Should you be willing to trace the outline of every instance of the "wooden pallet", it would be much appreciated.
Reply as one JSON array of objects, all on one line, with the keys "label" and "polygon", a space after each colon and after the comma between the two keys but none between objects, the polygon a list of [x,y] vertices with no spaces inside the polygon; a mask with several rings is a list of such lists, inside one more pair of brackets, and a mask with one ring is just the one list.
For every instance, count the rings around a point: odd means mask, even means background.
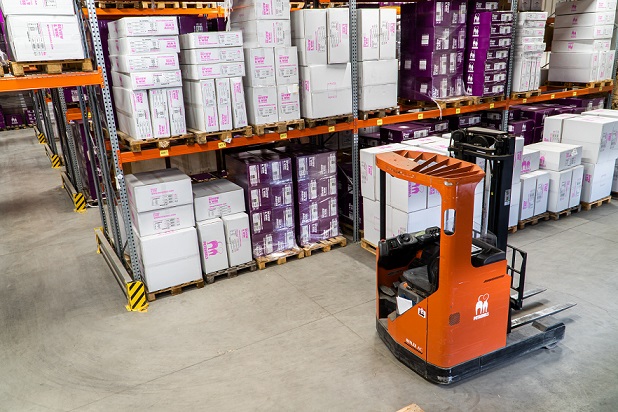
[{"label": "wooden pallet", "polygon": [[161,150],[167,149],[174,143],[182,143],[190,145],[195,143],[195,135],[192,133],[188,133],[184,135],[176,136],[167,138],[149,139],[142,140],[134,138],[121,131],[117,131],[118,139],[128,148],[133,152],[140,152],[144,149],[153,148],[155,147]]},{"label": "wooden pallet", "polygon": [[286,251],[272,253],[272,254],[256,258],[256,261],[259,269],[262,270],[266,268],[267,264],[274,262],[278,265],[286,263],[288,258],[297,257],[295,258],[301,259],[305,257],[304,250],[299,247],[294,248]]},{"label": "wooden pallet", "polygon": [[358,118],[361,120],[367,120],[370,118],[382,118],[388,115],[400,115],[400,110],[399,106],[395,106],[397,107],[392,107],[388,108],[371,110],[365,111],[359,110]]},{"label": "wooden pallet", "polygon": [[189,287],[194,286],[199,289],[204,287],[204,280],[202,279],[192,281],[160,290],[152,292],[147,291],[147,300],[150,302],[156,300],[157,296],[169,292],[173,296],[180,294],[184,291],[183,290]]},{"label": "wooden pallet", "polygon": [[552,220],[556,221],[560,219],[562,217],[567,217],[574,213],[580,212],[582,207],[581,205],[577,205],[577,206],[570,208],[564,210],[559,212],[549,212],[549,216]]},{"label": "wooden pallet", "polygon": [[207,132],[193,129],[188,129],[187,131],[195,136],[195,142],[199,144],[205,144],[210,141],[222,141],[228,143],[230,143],[235,136],[239,136],[250,137],[253,135],[253,130],[251,126],[247,126],[245,127],[231,130],[227,131]]},{"label": "wooden pallet", "polygon": [[529,98],[535,96],[539,96],[543,93],[541,89],[536,89],[538,90],[533,90],[522,92],[513,92],[511,95],[511,99],[516,99]]},{"label": "wooden pallet", "polygon": [[339,123],[349,123],[353,122],[354,118],[353,114],[344,114],[346,115],[341,115],[312,119],[304,118],[306,127],[311,128],[318,126],[333,126]]},{"label": "wooden pallet", "polygon": [[361,238],[361,242],[360,243],[362,248],[366,250],[375,255],[377,254],[377,246],[368,241],[363,238]]},{"label": "wooden pallet", "polygon": [[399,103],[402,107],[402,110],[408,110],[412,108],[434,108],[437,106],[444,110],[447,108],[455,108],[476,105],[479,101],[479,97],[475,96],[462,96],[458,97],[455,97],[443,99],[435,99],[435,101],[412,100],[399,98]]},{"label": "wooden pallet", "polygon": [[345,247],[347,244],[347,239],[343,236],[338,236],[324,240],[308,245],[303,246],[304,253],[306,257],[311,256],[313,251],[321,250],[324,252],[329,252],[333,246],[338,246]]},{"label": "wooden pallet", "polygon": [[602,205],[607,203],[607,204],[611,203],[612,196],[611,195],[603,198],[593,202],[588,203],[586,202],[581,202],[581,206],[583,210],[588,211],[590,210],[594,207],[599,207]]},{"label": "wooden pallet", "polygon": [[523,230],[527,225],[535,225],[539,223],[539,221],[545,221],[549,220],[549,212],[545,212],[536,216],[534,216],[528,219],[523,220],[518,222],[518,228],[519,230]]},{"label": "wooden pallet", "polygon": [[298,120],[284,121],[267,124],[259,125],[252,125],[254,133],[259,136],[263,135],[266,133],[285,133],[289,130],[304,130],[305,126],[305,119],[296,119]]},{"label": "wooden pallet", "polygon": [[517,230],[517,226],[511,226],[513,227],[509,227],[508,230],[509,233],[512,234],[516,233],[518,229]]},{"label": "wooden pallet", "polygon": [[94,70],[91,58],[81,60],[65,60],[45,62],[9,62],[10,72],[17,77],[21,77],[30,74],[38,74],[42,73],[49,74],[62,74],[63,72],[76,71],[91,72]]},{"label": "wooden pallet", "polygon": [[618,192],[611,192],[611,197],[614,198],[618,198]]},{"label": "wooden pallet", "polygon": [[205,280],[208,285],[214,283],[215,279],[221,277],[232,278],[237,277],[239,273],[242,273],[248,271],[252,272],[257,269],[257,265],[255,261],[251,260],[250,262],[225,269],[204,275]]},{"label": "wooden pallet", "polygon": [[607,80],[602,80],[584,83],[572,82],[548,82],[547,87],[554,87],[571,89],[582,88],[596,88],[609,86],[614,84],[613,79],[605,79]]},{"label": "wooden pallet", "polygon": [[8,126],[7,125],[5,130],[13,130],[26,129],[28,126],[24,124],[20,125],[10,126]]},{"label": "wooden pallet", "polygon": [[491,103],[498,102],[506,100],[506,96],[504,95],[500,95],[498,96],[493,96],[479,97],[479,104]]}]

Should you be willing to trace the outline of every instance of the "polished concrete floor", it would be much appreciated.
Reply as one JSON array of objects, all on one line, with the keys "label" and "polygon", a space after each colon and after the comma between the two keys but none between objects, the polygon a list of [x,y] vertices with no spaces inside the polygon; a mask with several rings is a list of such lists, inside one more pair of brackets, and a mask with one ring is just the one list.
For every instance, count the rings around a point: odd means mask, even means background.
[{"label": "polished concrete floor", "polygon": [[537,301],[543,303],[573,301],[579,305],[560,316],[567,324],[566,338],[556,348],[541,350],[453,386],[443,387],[428,383],[394,359],[376,335],[374,321],[374,258],[356,245],[245,275],[154,302],[146,314],[129,313],[123,308],[124,298],[101,256],[96,254],[93,228],[100,225],[98,212],[93,208],[83,215],[74,213],[57,171],[52,168],[31,130],[0,134],[0,411],[121,411],[125,410],[276,411],[395,411],[414,402],[428,411],[618,411],[618,244],[618,206],[614,203],[555,222],[546,222],[514,234],[510,242],[529,251],[529,285],[549,288]]}]

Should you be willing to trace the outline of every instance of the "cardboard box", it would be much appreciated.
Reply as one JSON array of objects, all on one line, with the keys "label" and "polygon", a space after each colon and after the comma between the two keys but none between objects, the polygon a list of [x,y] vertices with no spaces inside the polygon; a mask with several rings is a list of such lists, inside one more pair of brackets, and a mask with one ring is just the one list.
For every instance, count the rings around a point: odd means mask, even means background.
[{"label": "cardboard box", "polygon": [[252,235],[264,234],[284,229],[294,228],[294,206],[286,206],[267,210],[256,211],[249,213],[252,232]]},{"label": "cardboard box", "polygon": [[228,262],[230,266],[237,266],[248,262],[252,260],[250,232],[249,219],[247,213],[238,213],[227,215],[222,217],[224,228],[227,248]]},{"label": "cardboard box", "polygon": [[323,199],[327,197],[336,196],[338,191],[337,184],[337,177],[334,175],[317,178],[314,178],[297,181],[296,187],[297,189],[297,202],[302,203],[319,199]]},{"label": "cardboard box", "polygon": [[406,213],[395,208],[387,206],[387,229],[386,233],[387,237],[390,237],[405,233],[414,233],[425,230],[430,227],[441,227],[441,207],[436,207],[415,211],[416,212]]},{"label": "cardboard box", "polygon": [[618,129],[618,119],[595,116],[581,116],[574,118],[565,120],[563,125],[562,142],[577,145],[583,146],[582,162],[593,163],[598,163],[611,160],[616,158],[616,151],[611,149],[616,147],[616,132]]},{"label": "cardboard box", "polygon": [[304,225],[299,225],[297,230],[299,243],[302,246],[308,245],[340,235],[339,226],[339,218],[336,216],[331,218],[323,219]]},{"label": "cardboard box", "polygon": [[180,55],[180,62],[183,64],[189,64],[193,65],[223,63],[240,62],[244,61],[243,47],[231,47],[229,48],[192,49],[181,50]]},{"label": "cardboard box", "polygon": [[551,116],[546,118],[544,123],[543,140],[545,142],[561,143],[562,133],[563,123],[565,119],[576,117],[576,115],[570,114],[561,114],[559,115]]},{"label": "cardboard box", "polygon": [[230,82],[232,109],[233,126],[235,129],[244,127],[248,125],[248,120],[246,108],[246,104],[242,77],[231,77]]},{"label": "cardboard box", "polygon": [[219,127],[216,92],[214,79],[209,80],[195,81],[183,80],[183,86],[186,105],[188,127],[202,131],[210,132],[219,131]]},{"label": "cardboard box", "polygon": [[560,15],[556,16],[554,26],[556,28],[570,27],[589,26],[614,24],[615,14],[612,12],[600,12],[598,13],[586,13],[578,14]]},{"label": "cardboard box", "polygon": [[217,109],[219,117],[219,130],[232,130],[233,126],[230,82],[229,78],[220,78],[215,80],[215,86],[217,98]]},{"label": "cardboard box", "polygon": [[298,84],[299,82],[298,55],[296,46],[290,47],[278,47],[274,48],[275,73],[276,85],[291,84]]},{"label": "cardboard box", "polygon": [[317,221],[317,220],[327,218],[336,217],[338,213],[337,200],[337,196],[331,196],[325,198],[305,201],[301,203],[296,207],[298,214],[298,223],[302,225]]},{"label": "cardboard box", "polygon": [[[292,201],[286,196],[292,196],[292,189],[285,188],[282,194],[282,187],[276,195],[275,190],[280,184],[287,183],[292,181],[292,159],[287,156],[276,152],[264,150],[258,150],[247,152],[234,154],[226,157],[226,164],[231,177],[240,185],[248,189],[259,188],[266,186],[271,186],[270,194],[266,193],[270,200],[275,203],[272,207],[283,205],[282,199],[273,199],[273,196],[279,196],[283,195],[287,200]],[[254,201],[252,196],[251,201]]]},{"label": "cardboard box", "polygon": [[160,234],[140,237],[136,232],[135,237],[140,267],[144,276],[144,280],[149,292],[153,292],[196,280],[202,279],[202,275],[197,234],[194,227],[170,231]]},{"label": "cardboard box", "polygon": [[511,198],[509,216],[509,220],[508,227],[512,227],[517,226],[519,219],[519,215],[521,200],[521,184],[519,180],[513,184],[511,191]]},{"label": "cardboard box", "polygon": [[[292,35],[295,45],[298,49],[299,59],[299,64],[303,66],[328,64],[328,60],[327,43],[329,43],[327,28],[327,11],[324,9],[305,9],[296,11],[291,14],[292,26]],[[339,11],[334,13],[338,16]]]},{"label": "cardboard box", "polygon": [[253,20],[245,22],[232,24],[232,29],[237,30],[242,30],[244,39],[244,47],[246,48],[291,46],[291,29],[289,20]]},{"label": "cardboard box", "polygon": [[197,222],[196,226],[198,237],[201,261],[202,263],[202,273],[207,274],[229,268],[223,221],[218,218]]},{"label": "cardboard box", "polygon": [[524,146],[522,154],[522,164],[521,173],[526,174],[538,170],[540,166],[540,154],[539,150],[530,149],[526,146]]},{"label": "cardboard box", "polygon": [[318,118],[351,113],[352,109],[351,96],[351,69],[350,62],[346,64],[324,65],[314,66],[300,66],[301,92],[301,115],[306,118]]},{"label": "cardboard box", "polygon": [[253,48],[251,49],[245,49],[245,59],[248,71],[246,79],[246,85],[250,87],[267,86],[276,86],[275,73],[275,65],[274,48]]},{"label": "cardboard box", "polygon": [[580,0],[578,1],[556,3],[555,11],[557,16],[584,13],[591,13],[612,11],[616,10],[616,0]]},{"label": "cardboard box", "polygon": [[540,154],[540,169],[546,169],[556,171],[560,171],[574,167],[581,164],[582,146],[563,143],[542,142],[527,146],[531,150],[539,150]]},{"label": "cardboard box", "polygon": [[57,0],[53,1],[45,0],[32,0],[26,1],[4,0],[0,0],[0,8],[4,16],[19,15],[50,15],[54,16],[63,15],[75,16],[74,4],[72,0]]},{"label": "cardboard box", "polygon": [[359,62],[359,87],[367,86],[397,83],[398,67],[398,60],[395,59],[391,60],[383,60],[365,61]]},{"label": "cardboard box", "polygon": [[[77,16],[71,16],[7,15],[5,27],[10,44],[13,60],[18,62],[80,59],[85,58]],[[24,7],[23,4],[16,7]],[[73,10],[72,4],[69,10]],[[9,3],[5,0],[4,3]]]},{"label": "cardboard box", "polygon": [[513,171],[512,182],[519,182],[522,168],[523,153],[524,143],[524,137],[516,137],[515,144],[514,160]]},{"label": "cardboard box", "polygon": [[230,15],[230,19],[231,23],[236,23],[254,20],[267,20],[271,19],[280,20],[290,20],[290,5],[289,0],[253,0],[251,1],[242,1],[241,4],[236,4],[239,2],[234,2],[234,7],[233,11]]},{"label": "cardboard box", "polygon": [[295,230],[292,228],[288,228],[277,231],[266,233],[253,235],[252,241],[253,253],[253,257],[258,257],[268,255],[273,253],[280,252],[291,249],[297,246],[295,239]]},{"label": "cardboard box", "polygon": [[192,80],[219,79],[218,78],[245,76],[245,62],[233,62],[231,63],[221,63],[197,65],[180,65],[183,79]]},{"label": "cardboard box", "polygon": [[596,51],[609,51],[611,48],[611,39],[599,39],[597,40],[584,40],[562,41],[553,41],[551,45],[551,50],[554,52],[566,53],[570,52],[577,53],[588,53]]},{"label": "cardboard box", "polygon": [[193,185],[193,191],[195,215],[195,220],[199,222],[227,215],[239,213],[245,211],[245,198],[243,188],[225,179],[218,179]]},{"label": "cardboard box", "polygon": [[581,195],[581,201],[589,203],[596,201],[605,197],[610,196],[613,182],[613,177],[615,169],[615,160],[611,160],[595,164],[589,163],[583,163],[584,170]]},{"label": "cardboard box", "polygon": [[358,39],[358,61],[373,60],[380,60],[380,9],[357,9]]},{"label": "cardboard box", "polygon": [[166,232],[172,230],[177,230],[195,226],[195,219],[193,211],[193,206],[190,204],[186,204],[167,208],[154,210],[143,212],[137,212],[134,207],[130,207],[131,219],[135,229],[140,236],[147,236]]},{"label": "cardboard box", "polygon": [[285,85],[276,85],[277,91],[278,121],[287,121],[300,119],[300,93],[298,84],[291,84]]},{"label": "cardboard box", "polygon": [[219,47],[238,47],[243,46],[243,32],[239,30],[234,30],[230,31],[223,31],[190,33],[184,34],[179,36],[180,44],[180,48],[185,49],[197,49]]},{"label": "cardboard box", "polygon": [[366,86],[359,88],[358,96],[359,100],[359,110],[368,111],[393,107],[397,106],[397,92],[398,88],[396,83]]},{"label": "cardboard box", "polygon": [[118,130],[123,132],[136,139],[144,140],[153,138],[152,124],[150,120],[150,114],[148,111],[147,117],[142,117],[137,114],[133,115],[117,110]]},{"label": "cardboard box", "polygon": [[428,196],[428,188],[425,186],[405,180],[396,178],[388,174],[387,175],[387,197],[386,201],[388,205],[405,212],[408,213],[428,208],[427,198]]},{"label": "cardboard box", "polygon": [[293,187],[292,182],[285,182],[273,185],[248,189],[248,202],[250,211],[265,210],[269,210],[276,207],[288,206],[294,204]]},{"label": "cardboard box", "polygon": [[125,37],[156,36],[171,36],[179,34],[178,22],[176,16],[156,16],[152,17],[127,17],[114,21],[109,22],[108,26],[109,32],[109,38],[113,39]]},{"label": "cardboard box", "polygon": [[362,199],[362,203],[364,235],[364,239],[376,247],[380,239],[380,208],[379,201],[374,200],[363,197]]},{"label": "cardboard box", "polygon": [[379,59],[382,60],[395,59],[396,57],[397,12],[394,8],[382,8],[380,11],[380,46]]},{"label": "cardboard box", "polygon": [[558,28],[554,29],[553,40],[558,41],[584,40],[603,39],[611,39],[613,32],[613,25],[601,25],[597,26],[572,27],[564,28]]},{"label": "cardboard box", "polygon": [[150,172],[145,172],[125,175],[126,184],[129,201],[135,210],[139,213],[193,203],[193,194],[191,186],[191,181],[189,177],[175,168],[171,168]]},{"label": "cardboard box", "polygon": [[115,86],[133,90],[143,90],[166,87],[182,87],[182,78],[180,70],[175,70],[173,71],[139,72],[137,73],[121,73],[112,71],[112,84]]},{"label": "cardboard box", "polygon": [[571,185],[569,205],[568,207],[571,208],[580,205],[582,186],[583,182],[584,166],[580,165],[573,168],[572,171]]},{"label": "cardboard box", "polygon": [[160,138],[170,137],[170,119],[168,110],[167,93],[165,89],[152,89],[148,91],[149,104],[151,115],[151,119],[153,131],[153,137]]},{"label": "cardboard box", "polygon": [[119,87],[112,87],[115,108],[131,116],[138,118],[147,118],[150,124],[150,110],[148,96],[148,91],[144,90],[136,91]]},{"label": "cardboard box", "polygon": [[175,53],[164,53],[166,54],[144,55],[117,55],[109,56],[111,64],[111,70],[125,73],[151,71],[156,71],[177,70],[180,68],[179,64],[178,55]]},{"label": "cardboard box", "polygon": [[249,87],[245,88],[247,112],[249,123],[253,125],[260,125],[278,122],[279,116],[277,97],[277,87],[272,86],[270,87]]},{"label": "cardboard box", "polygon": [[108,42],[108,50],[110,55],[147,55],[160,54],[179,53],[180,49],[179,36],[158,36],[156,37],[134,37],[111,39]]},{"label": "cardboard box", "polygon": [[536,176],[532,174],[528,173],[529,174],[523,174],[520,179],[521,185],[520,207],[519,216],[520,221],[528,219],[534,216],[534,207],[536,199]]},{"label": "cardboard box", "polygon": [[182,88],[177,87],[175,88],[169,88],[165,89],[167,94],[168,109],[170,126],[170,132],[171,136],[177,136],[187,134],[186,117]]},{"label": "cardboard box", "polygon": [[346,63],[350,61],[350,43],[349,20],[349,8],[327,8],[327,32],[328,36],[327,47],[327,64]]},{"label": "cardboard box", "polygon": [[409,149],[409,146],[402,144],[392,144],[369,148],[360,150],[360,163],[361,185],[361,193],[364,198],[368,198],[370,200],[379,200],[379,171],[375,164],[375,158],[376,154]]},{"label": "cardboard box", "polygon": [[[547,209],[548,211],[557,213],[569,208],[573,170],[572,168],[558,172],[559,171],[548,171],[550,178],[550,184],[549,197]],[[581,189],[581,182],[580,184],[580,191]]]}]

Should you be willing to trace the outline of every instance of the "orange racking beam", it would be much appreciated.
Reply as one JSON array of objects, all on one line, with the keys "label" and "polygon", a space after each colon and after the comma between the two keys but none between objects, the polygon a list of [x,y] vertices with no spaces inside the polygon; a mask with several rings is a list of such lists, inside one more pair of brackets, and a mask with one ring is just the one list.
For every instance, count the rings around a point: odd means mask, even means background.
[{"label": "orange racking beam", "polygon": [[28,75],[22,77],[6,76],[0,78],[0,92],[26,91],[31,90],[36,90],[48,88],[54,88],[78,86],[97,85],[103,85],[103,78],[100,68],[98,71],[88,72],[68,72],[60,74],[46,75],[48,74]]},{"label": "orange racking beam", "polygon": [[[223,7],[218,7],[216,8],[170,8],[152,9],[148,8],[144,9],[130,8],[117,9],[117,8],[96,9],[97,17],[105,19],[117,19],[125,17],[158,16],[197,15],[195,16],[204,15],[208,18],[225,17],[225,12]],[[88,16],[88,9],[82,8],[83,12],[86,17]]]}]

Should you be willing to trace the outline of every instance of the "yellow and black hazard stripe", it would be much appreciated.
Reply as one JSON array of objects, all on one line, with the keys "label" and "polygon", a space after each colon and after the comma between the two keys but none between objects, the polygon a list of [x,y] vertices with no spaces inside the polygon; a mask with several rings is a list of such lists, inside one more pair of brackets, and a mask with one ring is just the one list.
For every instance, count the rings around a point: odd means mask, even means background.
[{"label": "yellow and black hazard stripe", "polygon": [[50,158],[52,166],[52,168],[57,168],[55,169],[62,167],[62,161],[59,155],[52,154]]},{"label": "yellow and black hazard stripe", "polygon": [[136,311],[143,312],[147,311],[148,305],[145,289],[143,282],[139,281],[135,281],[133,282],[129,282],[125,285],[127,286],[128,304],[125,308],[129,311]]},{"label": "yellow and black hazard stripe", "polygon": [[73,195],[73,198],[75,207],[74,211],[77,212],[85,212],[86,210],[86,201],[85,196],[81,193],[77,193]]},{"label": "yellow and black hazard stripe", "polygon": [[45,135],[41,132],[40,131],[37,135],[37,138],[40,144],[46,144],[47,142]]}]

